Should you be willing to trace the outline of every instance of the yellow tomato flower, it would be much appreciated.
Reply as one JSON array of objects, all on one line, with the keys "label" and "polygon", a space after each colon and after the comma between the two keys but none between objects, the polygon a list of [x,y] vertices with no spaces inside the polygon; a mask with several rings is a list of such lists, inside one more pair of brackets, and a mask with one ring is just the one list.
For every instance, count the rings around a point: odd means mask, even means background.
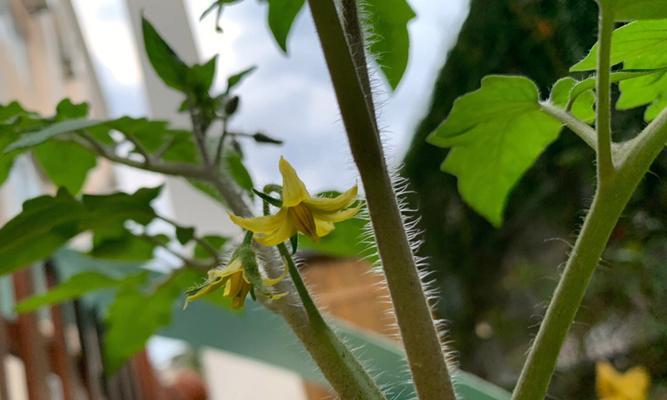
[{"label": "yellow tomato flower", "polygon": [[598,362],[596,365],[596,386],[597,394],[600,400],[647,400],[650,383],[650,376],[646,369],[642,367],[634,367],[623,373],[618,372],[609,362]]},{"label": "yellow tomato flower", "polygon": [[285,159],[281,157],[279,167],[283,179],[282,194],[282,208],[274,215],[252,218],[243,218],[230,214],[232,221],[243,228],[256,234],[254,240],[265,246],[273,246],[285,242],[299,231],[315,240],[325,236],[334,230],[334,223],[343,221],[354,217],[359,211],[361,206],[351,206],[356,202],[357,190],[356,185],[335,198],[327,198],[311,197],[304,184],[300,179],[294,169]]}]

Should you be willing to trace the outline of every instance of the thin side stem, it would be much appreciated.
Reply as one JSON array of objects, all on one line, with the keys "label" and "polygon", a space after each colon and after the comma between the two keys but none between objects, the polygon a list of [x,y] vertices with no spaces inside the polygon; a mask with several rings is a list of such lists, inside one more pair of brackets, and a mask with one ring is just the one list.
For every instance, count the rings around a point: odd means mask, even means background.
[{"label": "thin side stem", "polygon": [[597,192],[583,226],[552,299],[523,369],[513,396],[513,400],[533,400],[545,398],[563,341],[575,317],[591,278],[613,229],[634,188],[621,188],[610,185],[608,190]]},{"label": "thin side stem", "polygon": [[305,308],[309,319],[309,323],[320,346],[320,351],[326,354],[330,359],[340,363],[337,372],[330,371],[323,371],[327,378],[337,390],[339,396],[343,399],[386,400],[384,395],[358,361],[354,354],[345,346],[329,326],[312,299],[288,249],[284,244],[279,244],[278,250],[285,261],[290,275]]},{"label": "thin side stem", "polygon": [[591,148],[596,151],[597,149],[597,132],[587,124],[578,119],[568,112],[548,102],[541,102],[540,105],[543,111],[560,121],[578,136]]},{"label": "thin side stem", "polygon": [[194,178],[204,180],[210,180],[211,176],[208,170],[192,164],[155,162],[146,161],[142,162],[133,160],[119,156],[111,149],[108,149],[104,146],[85,133],[78,134],[84,140],[78,141],[78,143],[93,151],[102,157],[116,163],[148,171],[160,173],[172,176],[179,176],[189,178]]},{"label": "thin side stem", "polygon": [[421,400],[453,400],[455,396],[443,350],[432,318],[398,206],[395,193],[387,170],[379,134],[369,93],[364,92],[364,80],[357,74],[365,69],[356,64],[362,60],[358,52],[352,56],[348,43],[348,35],[344,32],[334,0],[309,0],[310,8],[325,56],[350,144],[353,157],[360,172],[366,194],[368,207],[393,304],[417,392]]},{"label": "thin side stem", "polygon": [[611,145],[612,141],[611,122],[611,69],[610,60],[612,35],[614,27],[614,21],[613,8],[608,0],[599,0],[599,31],[598,36],[599,44],[597,74],[597,116],[596,120],[597,138],[597,162],[598,184],[603,185],[612,177],[615,172],[613,162]]}]

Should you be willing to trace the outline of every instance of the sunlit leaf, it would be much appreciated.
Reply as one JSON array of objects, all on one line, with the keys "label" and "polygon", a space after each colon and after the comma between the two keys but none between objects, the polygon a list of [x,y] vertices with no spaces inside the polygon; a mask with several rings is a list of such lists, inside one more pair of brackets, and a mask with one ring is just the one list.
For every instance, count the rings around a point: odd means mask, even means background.
[{"label": "sunlit leaf", "polygon": [[96,158],[94,154],[77,144],[72,142],[56,141],[48,141],[34,148],[33,153],[48,178],[57,186],[66,188],[70,193],[75,194],[79,192],[83,186],[89,171],[96,166]]},{"label": "sunlit leaf", "polygon": [[538,89],[535,84],[525,77],[507,76],[488,76],[482,80],[481,88],[457,99],[449,116],[428,138],[428,142],[437,146],[452,148],[442,166],[443,170],[457,176],[459,191],[466,202],[496,227],[502,224],[504,209],[508,195],[521,177],[548,145],[556,139],[561,127],[560,123],[540,110]]},{"label": "sunlit leaf", "polygon": [[[615,30],[612,36],[611,59],[611,65],[623,64],[623,68],[627,70],[657,69],[667,67],[667,19],[657,20],[636,21],[625,25]],[[595,44],[583,60],[571,67],[571,71],[588,71],[595,70],[597,63],[598,44]]]},{"label": "sunlit leaf", "polygon": [[627,21],[645,19],[656,19],[667,18],[667,2],[663,0],[615,0],[614,13],[616,19],[620,21]]},{"label": "sunlit leaf", "polygon": [[[596,98],[593,91],[589,89],[577,95],[571,106],[571,112],[574,116],[583,121],[588,122],[594,121],[596,115],[594,106]],[[574,95],[573,90],[578,83],[575,79],[568,77],[559,80],[555,83],[550,94],[550,101],[562,108],[566,108],[571,101]]]}]

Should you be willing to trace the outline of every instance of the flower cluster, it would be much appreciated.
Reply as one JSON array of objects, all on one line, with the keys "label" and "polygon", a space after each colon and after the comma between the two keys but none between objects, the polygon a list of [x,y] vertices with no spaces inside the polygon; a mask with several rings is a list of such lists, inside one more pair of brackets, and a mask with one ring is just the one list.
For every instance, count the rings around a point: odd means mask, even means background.
[{"label": "flower cluster", "polygon": [[255,240],[265,246],[273,246],[285,242],[298,232],[316,240],[329,234],[334,230],[334,224],[354,217],[360,210],[360,205],[353,206],[357,201],[357,189],[356,185],[335,198],[312,197],[292,166],[281,156],[279,167],[283,179],[282,192],[282,204],[279,211],[274,215],[251,218],[244,218],[230,214],[232,221],[241,227],[256,234]]}]

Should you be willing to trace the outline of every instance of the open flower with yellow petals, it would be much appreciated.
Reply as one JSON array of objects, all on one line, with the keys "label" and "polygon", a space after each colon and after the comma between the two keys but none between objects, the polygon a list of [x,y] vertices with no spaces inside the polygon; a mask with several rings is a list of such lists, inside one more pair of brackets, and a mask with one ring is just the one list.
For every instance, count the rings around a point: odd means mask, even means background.
[{"label": "open flower with yellow petals", "polygon": [[[216,268],[208,271],[208,275],[207,279],[203,284],[188,291],[186,295],[185,307],[191,302],[202,298],[218,289],[223,289],[223,297],[230,298],[232,309],[240,309],[244,306],[247,295],[254,290],[254,286],[248,276],[243,266],[241,259],[236,258],[223,268]],[[265,287],[259,288],[263,291],[266,286],[273,286],[282,280],[286,274],[286,272],[282,276],[274,279],[262,279],[262,285]],[[268,292],[263,294],[273,300],[277,300],[287,293],[272,295]]]},{"label": "open flower with yellow petals", "polygon": [[596,365],[596,384],[597,394],[600,400],[647,400],[650,383],[650,376],[644,367],[634,367],[623,373],[619,372],[608,362],[598,362]]},{"label": "open flower with yellow petals", "polygon": [[334,230],[334,224],[354,217],[360,210],[361,205],[353,206],[356,201],[357,191],[356,185],[338,196],[331,198],[312,197],[292,166],[281,156],[279,167],[283,179],[282,192],[282,205],[279,211],[274,215],[252,218],[243,218],[230,214],[232,221],[241,227],[256,234],[254,240],[265,246],[273,246],[285,242],[298,232],[317,240]]}]

